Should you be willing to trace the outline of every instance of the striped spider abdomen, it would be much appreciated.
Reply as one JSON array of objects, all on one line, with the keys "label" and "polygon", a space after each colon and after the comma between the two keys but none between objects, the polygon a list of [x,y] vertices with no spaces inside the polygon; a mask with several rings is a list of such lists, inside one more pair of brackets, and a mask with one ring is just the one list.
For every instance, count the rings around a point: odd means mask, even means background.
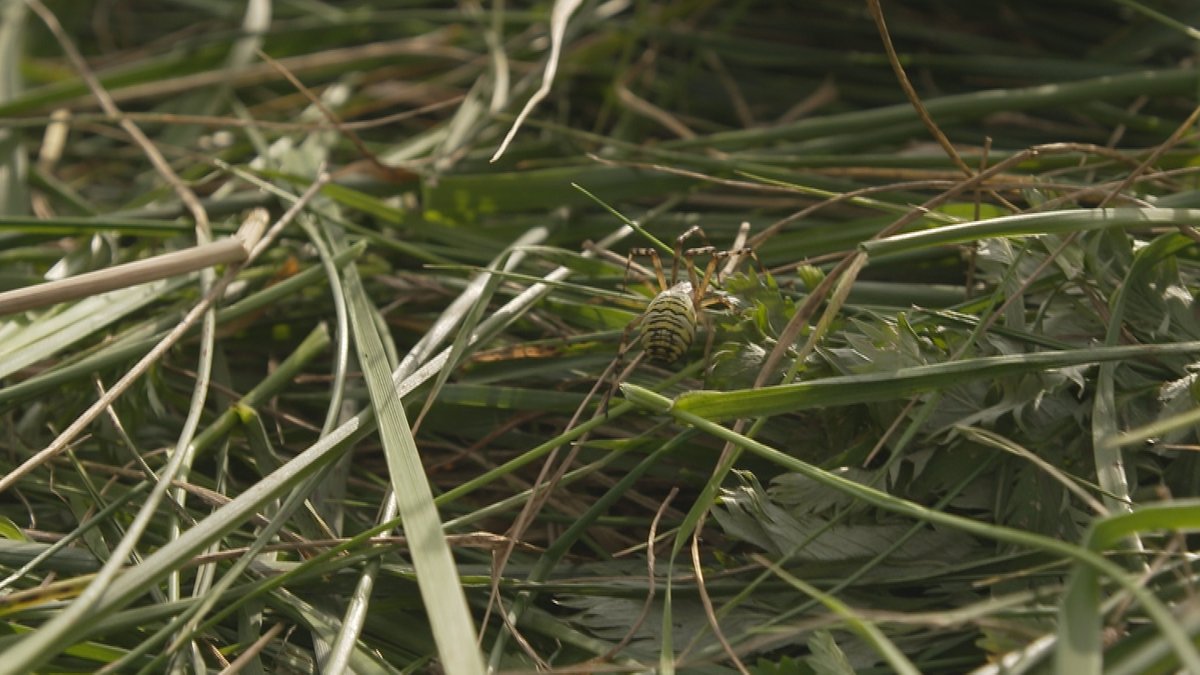
[{"label": "striped spider abdomen", "polygon": [[679,359],[688,351],[696,335],[698,317],[693,296],[693,288],[691,282],[683,281],[661,292],[653,298],[645,310],[641,323],[640,341],[646,354],[651,358],[669,364]]}]

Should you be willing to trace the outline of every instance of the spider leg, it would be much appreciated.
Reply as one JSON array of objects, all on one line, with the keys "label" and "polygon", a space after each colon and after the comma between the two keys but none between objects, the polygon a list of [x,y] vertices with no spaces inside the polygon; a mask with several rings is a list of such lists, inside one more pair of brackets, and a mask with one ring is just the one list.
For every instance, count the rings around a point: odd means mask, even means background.
[{"label": "spider leg", "polygon": [[751,258],[761,275],[766,276],[768,272],[758,256],[756,250],[751,247],[744,247],[734,252],[739,256],[747,256]]},{"label": "spider leg", "polygon": [[704,289],[704,285],[696,270],[695,259],[700,256],[707,255],[711,256],[714,252],[714,247],[709,246],[686,249],[682,254],[686,267],[689,281],[693,290],[693,296],[696,297],[694,292],[699,289]]},{"label": "spider leg", "polygon": [[703,276],[698,278],[694,270],[694,266],[690,266],[688,270],[692,272],[693,294],[693,300],[697,307],[701,307],[701,302],[707,293],[709,285],[713,279],[718,261],[723,256],[722,252],[712,250],[711,246],[704,249],[693,249],[689,253],[696,255],[704,253],[709,254],[709,260],[705,268]]},{"label": "spider leg", "polygon": [[[683,258],[688,261],[689,269],[689,277],[694,281],[691,272],[691,259],[699,251],[708,250],[712,248],[704,231],[700,226],[694,225],[680,235],[676,238],[675,255],[672,267],[671,284],[674,285],[678,280],[678,269],[679,261]],[[703,243],[702,247],[690,249],[686,252],[682,249],[685,241],[694,236],[698,236]]]},{"label": "spider leg", "polygon": [[681,248],[684,241],[694,236],[699,237],[702,242],[702,245],[706,247],[710,245],[710,243],[706,234],[702,227],[698,225],[694,225],[677,237],[677,248]]},{"label": "spider leg", "polygon": [[612,397],[619,385],[640,362],[644,356],[644,352],[637,355],[622,372],[621,367],[627,353],[633,347],[634,341],[630,339],[634,328],[641,324],[644,316],[640,316],[628,324],[623,332],[620,345],[616,355],[605,371],[597,381],[597,387],[614,373],[620,371],[620,374],[614,377],[611,384],[601,402],[600,410],[606,415]]},{"label": "spider leg", "polygon": [[650,248],[634,248],[629,251],[626,263],[623,284],[628,289],[628,281],[629,271],[634,257],[649,257],[653,266],[658,283],[660,291],[667,290],[668,286],[657,250]]},{"label": "spider leg", "polygon": [[713,277],[713,281],[718,284],[735,270],[737,266],[744,258],[748,257],[753,261],[759,272],[762,276],[766,277],[768,273],[758,256],[754,248],[746,246],[741,248],[717,252],[713,254],[715,259],[728,259],[723,268]]}]

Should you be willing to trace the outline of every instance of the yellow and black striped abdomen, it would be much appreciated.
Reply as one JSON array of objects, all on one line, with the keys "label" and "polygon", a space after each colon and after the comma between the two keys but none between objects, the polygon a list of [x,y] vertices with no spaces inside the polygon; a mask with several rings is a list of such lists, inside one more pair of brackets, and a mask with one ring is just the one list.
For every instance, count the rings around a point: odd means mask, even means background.
[{"label": "yellow and black striped abdomen", "polygon": [[645,351],[651,358],[668,363],[678,360],[690,347],[696,332],[697,316],[692,297],[691,283],[681,282],[675,286],[658,294],[648,305],[642,323],[640,340]]}]

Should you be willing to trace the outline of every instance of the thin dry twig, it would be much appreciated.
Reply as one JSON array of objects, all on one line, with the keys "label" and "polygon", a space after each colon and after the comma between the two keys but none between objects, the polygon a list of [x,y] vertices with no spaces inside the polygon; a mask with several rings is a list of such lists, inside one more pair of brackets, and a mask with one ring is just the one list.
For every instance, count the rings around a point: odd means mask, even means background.
[{"label": "thin dry twig", "polygon": [[218,675],[233,675],[240,672],[259,654],[263,651],[270,642],[283,632],[284,622],[277,622],[249,646]]},{"label": "thin dry twig", "polygon": [[[908,78],[892,43],[879,0],[868,0],[868,7],[876,24],[887,56],[898,82],[926,128],[956,166],[968,177],[972,176],[976,173],[968,166],[931,116]],[[992,192],[990,196],[1014,212],[1017,208],[999,195]]]},{"label": "thin dry twig", "polygon": [[[416,37],[357,45],[290,57],[280,60],[286,68],[295,73],[326,69],[362,61],[394,58],[398,56],[416,56],[422,58],[437,58],[463,62],[478,61],[479,55],[468,50],[447,45],[451,31],[440,29]],[[266,63],[246,66],[232,71],[224,67],[213,70],[162,80],[136,84],[114,89],[112,93],[114,100],[125,102],[154,97],[165,97],[206,87],[229,84],[236,87],[240,87],[272,81],[278,73]]]},{"label": "thin dry twig", "polygon": [[1158,146],[1117,186],[1103,199],[1100,205],[1102,207],[1125,190],[1164,154],[1171,148],[1175,146],[1190,128],[1195,125],[1200,116],[1200,107],[1198,105],[1186,119],[1163,143]]},{"label": "thin dry twig", "polygon": [[647,537],[647,564],[648,570],[647,593],[641,611],[626,633],[620,641],[596,660],[602,662],[608,661],[617,655],[631,642],[649,614],[656,592],[656,557],[654,547],[658,525],[662,517],[678,493],[678,487],[672,487],[656,513],[651,523]]},{"label": "thin dry twig", "polygon": [[[810,295],[782,331],[777,343],[766,359],[754,384],[755,389],[762,387],[776,370],[789,349],[798,339],[804,327],[828,294],[839,277],[858,263],[853,260],[866,254],[856,251],[836,266]],[[1054,146],[1033,147],[1017,153],[985,170],[976,173],[950,189],[928,200],[894,221],[871,238],[875,240],[890,236],[956,196],[974,188],[994,176]],[[819,334],[815,330],[810,337],[810,343],[819,338]]]},{"label": "thin dry twig", "polygon": [[0,293],[0,315],[19,312],[90,296],[157,280],[185,274],[217,265],[243,262],[258,239],[269,216],[265,209],[255,209],[235,236],[140,260]]},{"label": "thin dry twig", "polygon": [[0,493],[10,489],[25,476],[66,449],[72,440],[88,426],[119,397],[155,362],[185,335],[236,278],[239,271],[269,247],[285,226],[298,214],[329,180],[329,175],[322,169],[318,176],[303,194],[264,236],[250,252],[243,263],[232,265],[226,272],[192,308],[171,331],[131,368],[98,400],[78,417],[45,448],[0,479]]},{"label": "thin dry twig", "polygon": [[954,164],[966,175],[970,176],[975,173],[964,161],[952,144],[929,114],[903,68],[888,31],[879,0],[868,0],[867,4],[878,31],[889,62],[898,82],[923,123]]},{"label": "thin dry twig", "polygon": [[710,626],[723,649],[734,665],[742,675],[751,675],[740,659],[721,629],[713,604],[706,587],[700,557],[699,538],[708,514],[706,510],[701,516],[694,529],[692,539],[691,554],[697,589]]}]

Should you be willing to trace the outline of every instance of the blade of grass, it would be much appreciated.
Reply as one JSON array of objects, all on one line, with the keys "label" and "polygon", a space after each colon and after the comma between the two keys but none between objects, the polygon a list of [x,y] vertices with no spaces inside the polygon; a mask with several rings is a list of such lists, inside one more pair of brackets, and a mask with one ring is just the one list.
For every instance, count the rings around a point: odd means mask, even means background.
[{"label": "blade of grass", "polygon": [[482,655],[472,646],[476,644],[476,632],[453,557],[442,531],[442,525],[400,397],[394,385],[369,301],[356,273],[350,269],[345,280],[352,328],[358,357],[368,387],[389,469],[390,479],[407,537],[421,595],[433,632],[443,667],[448,673],[484,673]]},{"label": "blade of grass", "polygon": [[[240,526],[265,503],[333,457],[343,447],[338,445],[357,429],[357,425],[345,425],[342,432],[326,438],[201,521],[164,545],[133,568],[126,571],[124,565],[134,545],[151,519],[156,516],[156,507],[172,484],[175,472],[189,453],[177,452],[166,466],[128,531],[101,570],[76,600],[37,630],[7,649],[0,665],[0,673],[17,675],[29,672],[53,658],[63,649],[86,638],[94,628],[96,621],[122,608],[132,602],[160,580],[175,572],[193,555],[228,532]],[[315,330],[309,345],[303,343],[284,372],[294,374],[294,370],[318,353],[328,341],[327,332]],[[195,440],[198,445],[207,437],[201,433]]]},{"label": "blade of grass", "polygon": [[549,95],[561,56],[568,21],[580,4],[582,0],[555,0],[551,11],[550,32],[550,52],[545,65],[541,86],[530,98],[519,114],[490,161],[494,163],[502,156],[520,128],[524,120],[543,99]]},{"label": "blade of grass", "polygon": [[[926,110],[945,124],[966,118],[979,117],[1001,111],[1018,111],[1041,107],[1059,106],[1079,100],[1190,92],[1195,86],[1195,72],[1185,68],[1143,71],[1077,81],[1010,89],[996,89],[924,99]],[[836,134],[865,133],[895,125],[916,123],[916,113],[908,102],[887,106],[807,119],[771,128],[729,131],[702,136],[694,140],[667,141],[661,145],[672,149],[702,147],[712,150],[735,150],[754,144],[765,144],[775,141],[820,138]]]},{"label": "blade of grass", "polygon": [[[103,346],[82,358],[73,360],[20,382],[9,384],[0,389],[0,405],[30,398],[43,391],[60,387],[66,383],[112,367],[145,353],[167,334],[164,329],[146,337],[131,336],[127,339]],[[308,286],[321,281],[323,274],[322,268],[314,266],[217,311],[217,324],[226,324],[271,305],[282,299],[292,296]],[[334,258],[334,263],[340,267],[361,256],[365,250],[365,244],[359,243]],[[174,326],[175,320],[165,322]]]},{"label": "blade of grass", "polygon": [[1141,208],[1081,209],[1028,213],[944,226],[929,230],[907,233],[861,243],[858,247],[872,257],[910,252],[930,247],[966,243],[991,237],[1005,237],[1060,234],[1118,227],[1146,228],[1167,226],[1200,224],[1200,209],[1168,209],[1148,207]]},{"label": "blade of grass", "polygon": [[[666,455],[681,446],[692,435],[685,431],[660,446],[644,458],[590,506],[586,512],[573,521],[569,527],[540,556],[527,577],[527,581],[535,584],[544,582],[566,554],[579,540],[591,526],[634,486],[635,482]],[[508,611],[510,621],[515,624],[521,621],[525,612],[537,597],[534,591],[521,591],[516,598]],[[494,645],[489,664],[490,668],[496,669],[503,654],[506,633],[502,632]],[[664,653],[668,653],[668,648],[664,643]]]},{"label": "blade of grass", "polygon": [[211,266],[244,261],[247,253],[246,247],[237,238],[227,238],[219,241],[108,268],[28,287],[0,293],[0,315],[21,312],[40,307],[64,302],[179,275],[188,274]]},{"label": "blade of grass", "polygon": [[[1115,390],[1116,363],[1103,363],[1100,367],[1096,382],[1092,423],[1093,454],[1098,481],[1103,490],[1105,507],[1113,511],[1127,511],[1131,509],[1128,480],[1120,446],[1117,442],[1119,416]],[[1149,277],[1153,268],[1165,258],[1176,254],[1195,243],[1190,238],[1178,233],[1172,233],[1158,238],[1136,252],[1125,279],[1118,287],[1112,301],[1112,307],[1105,336],[1105,345],[1112,347],[1121,341],[1131,291],[1152,285]],[[1134,542],[1140,548],[1141,542]]]},{"label": "blade of grass", "polygon": [[0,377],[4,377],[65,350],[89,336],[189,283],[189,276],[151,282],[86,298],[57,313],[40,315],[28,324],[21,325],[14,319],[6,326],[15,329],[7,331],[0,352]]},{"label": "blade of grass", "polygon": [[[19,97],[24,82],[19,69],[22,58],[26,16],[28,9],[24,2],[6,2],[0,12],[0,106]],[[28,161],[20,137],[14,130],[0,129],[0,213],[27,213],[29,209],[27,178]]]},{"label": "blade of grass", "polygon": [[846,623],[849,629],[857,634],[873,648],[891,667],[892,672],[910,675],[919,675],[920,671],[888,637],[874,624],[862,618],[850,607],[834,596],[823,592],[814,586],[787,572],[776,564],[760,555],[756,554],[752,557],[777,576],[802,592],[818,600]]},{"label": "blade of grass", "polygon": [[[1055,657],[1059,672],[1086,673],[1101,673],[1103,664],[1102,613],[1100,587],[1101,570],[1082,559],[1076,559],[1065,593],[1059,604],[1059,639]],[[1085,544],[1090,551],[1103,553],[1126,538],[1136,538],[1140,532],[1165,530],[1186,531],[1200,529],[1200,500],[1191,499],[1144,506],[1133,512],[1121,513],[1094,521],[1086,534]],[[1160,619],[1157,626],[1172,645],[1181,663],[1189,663],[1188,656],[1182,653]],[[1171,623],[1180,634],[1188,635],[1172,616]]]},{"label": "blade of grass", "polygon": [[440,345],[456,326],[462,325],[451,344],[447,365],[438,375],[422,409],[417,418],[417,427],[441,392],[452,372],[467,354],[471,337],[482,318],[502,278],[497,272],[509,272],[521,263],[526,254],[525,247],[538,244],[544,240],[548,233],[545,228],[535,227],[525,233],[491,262],[446,309],[406,359],[413,358],[418,362],[428,357],[428,353]]},{"label": "blade of grass", "polygon": [[[192,328],[197,320],[201,318],[235,278],[240,267],[234,266],[227,270],[218,282],[194,305],[177,325],[110,388],[107,393],[73,421],[52,443],[0,479],[0,492],[11,487],[35,468],[62,452],[73,439],[121,395],[156,361]],[[253,260],[272,245],[279,233],[329,179],[329,175],[323,171],[296,203],[292,205],[256,244],[249,254],[249,260]]]},{"label": "blade of grass", "polygon": [[1200,351],[1200,342],[1176,343],[1093,348],[974,358],[859,375],[841,376],[750,390],[685,392],[676,399],[673,408],[716,421],[745,417],[779,414],[812,408],[891,400],[934,391],[970,380],[983,380],[1080,365],[1144,358],[1157,354],[1190,354]]}]

